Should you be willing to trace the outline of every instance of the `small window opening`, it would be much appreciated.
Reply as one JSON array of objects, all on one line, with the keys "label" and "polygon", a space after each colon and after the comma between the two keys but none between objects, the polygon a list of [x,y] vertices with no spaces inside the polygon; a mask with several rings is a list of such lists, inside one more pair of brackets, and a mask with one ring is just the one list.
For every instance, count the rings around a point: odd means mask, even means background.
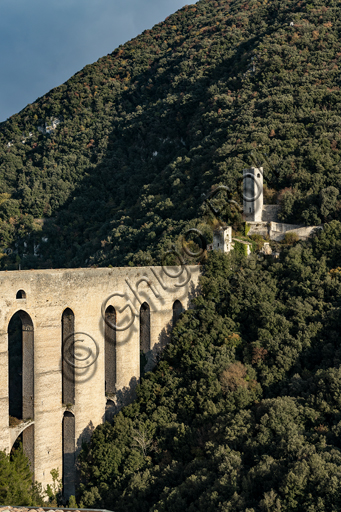
[{"label": "small window opening", "polygon": [[260,178],[260,174],[258,172],[257,177],[258,178]]},{"label": "small window opening", "polygon": [[250,206],[249,211],[251,214],[251,210],[252,210]]},{"label": "small window opening", "polygon": [[19,290],[16,295],[16,299],[26,299],[26,294],[24,290]]}]

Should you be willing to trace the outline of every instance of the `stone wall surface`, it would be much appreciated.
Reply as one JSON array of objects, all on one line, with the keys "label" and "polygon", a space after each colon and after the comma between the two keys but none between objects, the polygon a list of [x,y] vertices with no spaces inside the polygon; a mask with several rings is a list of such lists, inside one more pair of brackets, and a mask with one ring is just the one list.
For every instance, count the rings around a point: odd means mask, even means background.
[{"label": "stone wall surface", "polygon": [[280,241],[284,239],[286,233],[296,233],[301,240],[305,240],[309,238],[309,237],[314,231],[318,229],[322,229],[322,226],[305,226],[271,222],[270,227],[269,235],[271,240]]},{"label": "stone wall surface", "polygon": [[264,237],[267,235],[268,235],[268,224],[265,222],[249,222],[246,224],[248,224],[250,228],[248,232],[248,235],[258,234]]},{"label": "stone wall surface", "polygon": [[287,231],[302,228],[306,226],[302,225],[297,225],[284,223],[272,222],[270,224],[270,230],[273,231],[277,232],[284,233]]},{"label": "stone wall surface", "polygon": [[262,210],[262,221],[265,222],[272,222],[270,221],[278,222],[278,216],[280,209],[280,205],[263,205]]},{"label": "stone wall surface", "polygon": [[[13,443],[13,427],[9,427],[8,372],[8,324],[15,313],[21,310],[28,314],[33,324],[34,357],[23,370],[33,376],[33,414],[28,428],[34,429],[34,435],[27,436],[33,444],[34,478],[45,486],[52,483],[50,471],[57,467],[62,474],[62,427],[64,412],[69,409],[75,417],[75,434],[76,454],[80,450],[82,441],[89,438],[94,428],[104,421],[107,401],[105,394],[105,361],[104,344],[105,323],[102,316],[102,305],[106,301],[104,310],[110,305],[116,308],[118,327],[122,327],[134,320],[128,329],[116,332],[116,396],[112,398],[117,410],[134,397],[134,391],[140,376],[140,365],[139,314],[141,303],[148,302],[150,309],[150,358],[154,357],[167,342],[172,325],[174,301],[179,300],[186,310],[190,306],[191,300],[199,291],[200,266],[188,266],[183,269],[167,267],[167,272],[178,277],[167,276],[162,267],[142,267],[16,271],[0,272],[0,450],[10,451]],[[75,370],[75,404],[62,404],[62,343],[61,322],[63,311],[69,307],[74,314],[76,333],[75,346],[88,347],[94,358],[99,352],[95,362],[86,368],[82,362]],[[25,290],[26,299],[15,299],[18,290]]]}]

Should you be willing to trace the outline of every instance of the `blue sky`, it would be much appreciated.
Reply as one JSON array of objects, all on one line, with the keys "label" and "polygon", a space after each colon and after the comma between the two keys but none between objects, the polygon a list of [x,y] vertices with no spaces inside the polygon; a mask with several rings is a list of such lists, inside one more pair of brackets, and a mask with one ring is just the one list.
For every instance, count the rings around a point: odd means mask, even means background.
[{"label": "blue sky", "polygon": [[0,0],[0,123],[53,88],[61,84],[86,65],[109,53],[122,44],[159,22],[188,3],[183,0]]}]

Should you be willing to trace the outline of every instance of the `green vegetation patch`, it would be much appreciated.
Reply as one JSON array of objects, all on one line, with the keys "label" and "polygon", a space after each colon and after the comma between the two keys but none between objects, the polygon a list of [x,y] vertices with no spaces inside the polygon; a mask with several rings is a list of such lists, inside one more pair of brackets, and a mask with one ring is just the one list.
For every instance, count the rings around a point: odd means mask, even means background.
[{"label": "green vegetation patch", "polygon": [[77,502],[85,506],[120,511],[241,511],[284,510],[290,512],[340,509],[341,459],[340,425],[341,361],[340,309],[341,293],[341,223],[333,221],[311,241],[284,248],[279,260],[266,259],[261,262],[251,255],[248,259],[236,252],[226,256],[220,252],[210,253],[201,282],[203,294],[195,299],[195,308],[186,312],[173,330],[171,339],[156,370],[146,374],[137,390],[138,399],[117,414],[112,425],[107,423],[96,428],[89,444],[85,446],[79,458],[82,482],[78,491]]}]

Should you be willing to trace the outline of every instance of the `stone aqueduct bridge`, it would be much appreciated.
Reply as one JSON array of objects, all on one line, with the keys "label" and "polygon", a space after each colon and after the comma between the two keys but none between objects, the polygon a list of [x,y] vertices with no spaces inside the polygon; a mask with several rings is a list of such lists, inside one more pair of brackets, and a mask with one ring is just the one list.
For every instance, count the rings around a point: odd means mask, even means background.
[{"label": "stone aqueduct bridge", "polygon": [[[82,440],[88,440],[92,430],[131,399],[142,372],[153,366],[156,353],[165,346],[171,328],[181,311],[189,307],[191,299],[198,291],[199,265],[181,268],[141,267],[16,271],[0,272],[0,450],[10,451],[17,437],[22,434],[24,449],[30,460],[35,479],[44,486],[52,483],[51,470],[57,468],[63,477],[64,493],[66,497],[74,493],[76,479],[75,459],[81,447]],[[12,361],[10,354],[17,346],[17,367]],[[12,421],[13,416],[22,421]]]}]

